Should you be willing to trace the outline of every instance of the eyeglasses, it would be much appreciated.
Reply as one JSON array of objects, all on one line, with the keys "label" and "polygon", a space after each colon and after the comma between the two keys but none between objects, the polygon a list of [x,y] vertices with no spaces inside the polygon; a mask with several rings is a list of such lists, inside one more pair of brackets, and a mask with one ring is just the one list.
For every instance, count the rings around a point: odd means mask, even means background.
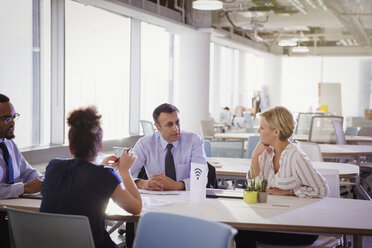
[{"label": "eyeglasses", "polygon": [[9,116],[1,116],[0,119],[1,119],[7,124],[8,124],[12,121],[14,120],[15,121],[19,118],[20,114],[19,113],[15,113],[13,116],[7,115]]}]

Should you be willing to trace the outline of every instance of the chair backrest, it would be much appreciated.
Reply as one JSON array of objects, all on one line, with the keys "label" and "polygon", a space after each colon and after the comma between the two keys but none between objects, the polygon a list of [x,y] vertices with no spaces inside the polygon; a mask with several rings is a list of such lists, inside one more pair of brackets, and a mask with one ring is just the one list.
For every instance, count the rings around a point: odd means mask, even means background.
[{"label": "chair backrest", "polygon": [[140,120],[140,124],[141,123],[144,135],[145,136],[149,136],[153,134],[154,134],[155,131],[153,123],[149,121],[145,120]]},{"label": "chair backrest", "polygon": [[201,120],[200,123],[201,130],[201,134],[204,139],[213,139],[214,137],[215,132],[213,124],[214,124],[213,120]]},{"label": "chair backrest", "polygon": [[211,144],[209,140],[204,140],[204,150],[207,157],[211,157]]},{"label": "chair backrest", "polygon": [[311,121],[312,117],[315,116],[321,116],[325,114],[323,113],[316,113],[309,112],[305,113],[299,113],[297,119],[297,124],[295,132],[295,134],[299,134],[308,135],[310,131]]},{"label": "chair backrest", "polygon": [[217,179],[216,170],[214,166],[207,162],[208,168],[208,179],[207,183],[206,188],[212,188],[216,189],[218,188],[218,184]]},{"label": "chair backrest", "polygon": [[214,157],[224,157],[237,158],[241,158],[243,157],[244,147],[244,141],[238,141],[212,140],[210,141],[211,147],[211,156]]},{"label": "chair backrest", "polygon": [[323,143],[336,143],[336,137],[334,129],[332,122],[332,120],[340,120],[342,126],[343,121],[343,117],[341,116],[313,116],[312,119],[310,128],[309,139],[310,142]]},{"label": "chair backrest", "polygon": [[372,136],[372,127],[361,127],[358,133],[358,136]]},{"label": "chair backrest", "polygon": [[34,212],[7,208],[7,212],[9,219],[9,223],[10,239],[13,247],[20,248],[45,247],[53,247],[57,248],[61,247],[77,248],[84,247],[86,248],[95,247],[88,218],[86,216],[72,215],[57,214]]},{"label": "chair backrest", "polygon": [[331,121],[333,125],[336,137],[337,143],[338,144],[345,144],[347,143],[346,140],[342,125],[341,121],[339,119],[335,119]]},{"label": "chair backrest", "polygon": [[307,156],[312,161],[323,162],[323,157],[320,148],[319,144],[310,142],[298,142],[298,145],[301,149]]},{"label": "chair backrest", "polygon": [[255,148],[260,141],[260,136],[250,136],[248,137],[247,146],[247,158],[251,158],[252,156],[252,154]]},{"label": "chair backrest", "polygon": [[358,133],[358,128],[356,127],[347,127],[345,131],[345,135],[352,136],[356,136]]},{"label": "chair backrest", "polygon": [[140,217],[133,246],[135,248],[162,248],[166,247],[191,248],[189,247],[198,248],[212,247],[217,248],[227,248],[231,246],[233,238],[237,231],[233,228],[225,224],[206,220],[194,217],[168,213],[154,212],[149,212]]},{"label": "chair backrest", "polygon": [[339,170],[337,169],[318,169],[319,173],[325,178],[329,186],[329,193],[328,197],[335,198],[340,198],[340,185]]}]

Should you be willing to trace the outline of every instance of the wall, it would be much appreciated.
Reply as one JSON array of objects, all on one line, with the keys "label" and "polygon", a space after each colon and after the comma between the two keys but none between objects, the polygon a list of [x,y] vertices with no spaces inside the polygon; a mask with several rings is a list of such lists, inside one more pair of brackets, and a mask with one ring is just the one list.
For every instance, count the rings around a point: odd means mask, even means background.
[{"label": "wall", "polygon": [[202,33],[195,31],[187,31],[179,34],[180,38],[179,49],[179,62],[178,91],[175,95],[175,102],[181,113],[181,128],[184,130],[200,133],[200,120],[207,119],[208,117],[209,101],[209,69],[210,35],[206,33]]},{"label": "wall", "polygon": [[371,91],[370,85],[371,79],[371,58],[351,57],[323,57],[323,82],[341,82],[342,110],[344,116],[364,116],[364,109],[369,107],[370,102],[369,95]]}]

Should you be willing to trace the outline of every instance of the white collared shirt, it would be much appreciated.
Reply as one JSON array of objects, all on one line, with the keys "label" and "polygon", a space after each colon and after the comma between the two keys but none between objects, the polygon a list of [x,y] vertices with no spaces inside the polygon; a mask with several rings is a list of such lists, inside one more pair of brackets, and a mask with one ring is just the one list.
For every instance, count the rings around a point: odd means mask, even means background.
[{"label": "white collared shirt", "polygon": [[8,198],[17,197],[24,193],[24,187],[23,183],[25,183],[34,179],[41,176],[41,175],[37,170],[32,168],[27,162],[22,155],[18,149],[15,143],[11,140],[6,139],[2,140],[0,138],[0,142],[4,142],[7,147],[12,160],[14,175],[14,184],[8,184],[6,181],[6,171],[8,166],[4,159],[2,150],[0,148],[0,199],[4,199]]},{"label": "white collared shirt", "polygon": [[[197,163],[206,164],[207,162],[204,150],[204,143],[201,137],[191,132],[181,131],[180,139],[172,143],[173,147],[171,151],[173,156],[175,167],[177,181],[184,181],[186,190],[190,190],[190,166],[191,162]],[[149,178],[153,175],[163,173],[165,176],[165,158],[167,151],[167,146],[168,142],[164,140],[159,132],[155,132],[152,136],[145,136],[139,140],[132,150],[137,157],[130,171],[132,176],[137,175],[144,164],[145,166],[146,172]]]},{"label": "white collared shirt", "polygon": [[259,157],[260,178],[264,176],[268,181],[268,187],[274,187],[285,190],[293,190],[294,195],[301,197],[321,197],[329,195],[329,187],[326,181],[313,166],[310,160],[300,148],[291,143],[289,143],[286,148],[282,151],[279,163],[280,166],[278,172],[275,174],[273,162],[273,158],[275,154],[274,150],[270,153],[265,150]]}]

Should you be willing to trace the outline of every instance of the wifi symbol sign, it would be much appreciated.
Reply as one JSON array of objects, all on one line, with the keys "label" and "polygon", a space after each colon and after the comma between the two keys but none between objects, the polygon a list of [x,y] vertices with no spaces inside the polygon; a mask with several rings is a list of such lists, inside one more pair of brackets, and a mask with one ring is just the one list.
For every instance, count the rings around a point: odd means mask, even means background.
[{"label": "wifi symbol sign", "polygon": [[202,170],[200,168],[196,168],[195,167],[194,172],[197,178],[198,181],[201,174],[202,174]]}]

